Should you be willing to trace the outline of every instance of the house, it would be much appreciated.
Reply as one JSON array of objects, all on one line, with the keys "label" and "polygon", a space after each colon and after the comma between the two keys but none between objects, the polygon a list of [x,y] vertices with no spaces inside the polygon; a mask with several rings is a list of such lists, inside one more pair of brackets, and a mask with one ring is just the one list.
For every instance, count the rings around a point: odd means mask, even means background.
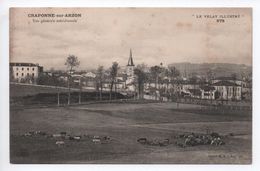
[{"label": "house", "polygon": [[240,86],[242,87],[246,87],[247,85],[247,83],[245,81],[231,77],[218,77],[212,80],[211,81],[212,84],[222,81],[226,81],[230,82],[235,83]]},{"label": "house", "polygon": [[203,99],[211,99],[211,100],[215,99],[215,95],[216,89],[214,87],[206,85],[203,85],[201,86],[197,84],[185,84],[184,88],[182,88],[181,95],[184,97],[189,97]]},{"label": "house", "polygon": [[28,63],[10,63],[10,77],[11,81],[20,82],[32,83],[36,83],[36,81],[40,74],[41,73],[43,72],[43,67],[38,64]]},{"label": "house", "polygon": [[[200,88],[200,85],[199,84],[195,84],[187,82],[181,82],[183,83],[179,83],[179,86],[175,88],[179,88],[177,89],[182,93],[191,93],[190,90],[193,91],[193,90],[198,89]],[[190,89],[194,89],[192,90]]]},{"label": "house", "polygon": [[[188,93],[190,97],[195,98],[201,98],[201,90],[197,88],[198,89],[194,88],[196,89],[192,88],[187,90],[189,91],[186,93]],[[184,96],[185,98],[185,95]]]},{"label": "house", "polygon": [[242,98],[243,100],[247,100],[251,101],[252,99],[252,82],[250,81],[248,81],[245,87],[242,87]]},{"label": "house", "polygon": [[216,90],[215,87],[209,86],[202,86],[200,87],[201,93],[201,98],[204,99],[208,99],[212,100],[215,99],[215,94]]},{"label": "house", "polygon": [[76,83],[80,85],[82,83],[84,76],[80,75],[82,74],[75,74],[77,73],[73,74],[72,73],[71,77],[74,83]]},{"label": "house", "polygon": [[85,77],[95,78],[96,76],[97,75],[92,72],[88,72],[82,75]]},{"label": "house", "polygon": [[242,89],[241,85],[236,84],[238,83],[227,81],[220,81],[212,84],[212,85],[216,90],[215,98],[217,99],[226,100],[241,100],[242,90]]}]

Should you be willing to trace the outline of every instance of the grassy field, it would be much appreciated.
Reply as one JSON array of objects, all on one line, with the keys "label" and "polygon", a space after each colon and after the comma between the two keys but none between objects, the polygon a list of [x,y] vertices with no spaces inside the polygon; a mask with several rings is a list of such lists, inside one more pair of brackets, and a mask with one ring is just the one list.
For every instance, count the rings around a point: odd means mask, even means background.
[{"label": "grassy field", "polygon": [[42,86],[38,86],[27,84],[10,84],[10,97],[22,97],[26,96],[35,95],[41,93],[57,93],[58,89],[61,92],[66,92],[69,91],[65,88],[61,88],[59,89],[54,87],[50,87],[46,86],[47,87]]},{"label": "grassy field", "polygon": [[[57,105],[58,101],[58,91],[59,93],[59,101],[60,105],[64,105],[68,103],[68,89],[63,87],[59,87],[59,88],[52,86],[39,85],[21,84],[10,84],[10,105],[13,106],[26,106],[39,105],[37,106],[46,105],[50,105],[54,106]],[[81,101],[83,103],[97,101],[99,100],[99,92],[97,92],[93,90],[86,89],[82,89],[81,93],[79,89],[71,88],[71,95],[70,102],[73,104],[77,104],[79,101],[79,94],[81,94]],[[129,98],[129,96],[125,96],[117,92],[112,92],[112,100],[117,99],[124,99]],[[110,99],[110,95],[108,91],[103,91],[102,94],[102,100],[108,100]]]},{"label": "grassy field", "polygon": [[[10,116],[10,129],[11,135],[10,140],[10,159],[11,163],[162,163],[213,164],[235,163],[248,164],[252,162],[252,152],[251,146],[252,142],[251,117],[251,112],[246,111],[230,112],[211,111],[206,109],[202,110],[200,106],[184,104],[180,104],[177,110],[176,103],[152,103],[142,104],[114,103],[112,104],[95,104],[55,108],[19,109],[11,109]],[[182,148],[174,144],[176,135],[193,132],[198,133],[206,133],[206,130],[214,131],[219,133],[224,137],[225,145],[221,146],[215,146],[205,145]],[[65,146],[57,146],[55,143],[58,139],[42,136],[23,137],[22,135],[29,131],[35,131],[37,130],[44,131],[49,134],[59,133],[65,131],[71,135],[81,135],[82,139],[78,141],[64,140]],[[151,146],[139,144],[137,139],[142,137],[153,139],[170,139],[170,145],[166,146]],[[112,139],[104,143],[93,143],[91,137],[95,136],[108,136]],[[234,136],[229,136],[231,132]]]}]

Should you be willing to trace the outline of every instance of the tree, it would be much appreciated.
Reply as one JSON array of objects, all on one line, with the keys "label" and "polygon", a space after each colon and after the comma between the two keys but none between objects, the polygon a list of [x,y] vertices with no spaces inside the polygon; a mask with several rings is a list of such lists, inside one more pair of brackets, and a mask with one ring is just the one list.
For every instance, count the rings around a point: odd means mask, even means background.
[{"label": "tree", "polygon": [[170,78],[170,82],[173,83],[176,78],[180,76],[180,71],[173,66],[169,66],[168,69],[168,74]]},{"label": "tree", "polygon": [[[238,87],[234,86],[233,85],[232,92],[229,93],[232,94],[232,98],[231,96],[232,100],[234,100],[237,98],[235,97],[236,93],[236,88]],[[236,73],[232,73],[231,75],[231,79],[232,78],[234,83],[236,84],[236,80],[238,79],[238,75]]]},{"label": "tree", "polygon": [[42,85],[51,85],[51,79],[49,75],[39,74],[38,78],[37,79],[37,84]]},{"label": "tree", "polygon": [[212,69],[209,69],[206,74],[207,76],[207,80],[208,82],[213,79],[215,78],[215,74]]},{"label": "tree", "polygon": [[195,84],[197,84],[198,80],[197,74],[198,75],[196,72],[192,72],[194,73],[191,73],[190,83]]},{"label": "tree", "polygon": [[237,80],[238,76],[236,73],[232,73],[231,76],[231,77],[235,82]]},{"label": "tree", "polygon": [[[176,78],[180,76],[180,71],[178,70],[173,66],[168,66],[167,74],[170,79],[170,84],[171,82],[172,86],[174,86],[174,82]],[[173,93],[172,90],[170,96],[173,96]]]},{"label": "tree", "polygon": [[110,101],[112,98],[112,91],[114,84],[116,80],[116,78],[119,68],[119,66],[117,62],[113,62],[112,65],[112,67],[110,69],[110,81],[111,79],[110,88]]},{"label": "tree", "polygon": [[16,82],[17,81],[14,76],[14,72],[12,67],[11,66],[9,72],[10,76],[9,74],[10,82]]},{"label": "tree", "polygon": [[157,89],[159,80],[159,75],[161,72],[161,68],[158,66],[152,66],[150,69],[151,74],[152,78],[155,82],[155,86]]},{"label": "tree", "polygon": [[102,99],[102,95],[103,87],[104,73],[104,67],[103,66],[99,66],[97,70],[96,80],[98,84],[99,97],[101,101]]},{"label": "tree", "polygon": [[65,65],[67,66],[68,72],[68,105],[70,105],[70,97],[71,99],[70,95],[71,97],[70,92],[70,87],[71,75],[73,70],[80,65],[80,62],[77,57],[73,55],[69,55],[66,60]]},{"label": "tree", "polygon": [[25,75],[27,76],[23,79],[25,79],[25,83],[29,83],[29,84],[33,83],[32,76],[29,75]]},{"label": "tree", "polygon": [[147,79],[147,75],[144,70],[145,66],[143,63],[142,65],[138,65],[134,70],[134,74],[137,76],[138,92],[138,98],[141,99],[143,98],[144,84]]},{"label": "tree", "polygon": [[[158,89],[159,77],[160,74],[162,70],[161,67],[160,67],[156,65],[157,66],[152,66],[150,69],[151,75],[153,80],[155,80],[155,89],[156,91]],[[157,92],[155,91],[155,97],[157,100]]]}]

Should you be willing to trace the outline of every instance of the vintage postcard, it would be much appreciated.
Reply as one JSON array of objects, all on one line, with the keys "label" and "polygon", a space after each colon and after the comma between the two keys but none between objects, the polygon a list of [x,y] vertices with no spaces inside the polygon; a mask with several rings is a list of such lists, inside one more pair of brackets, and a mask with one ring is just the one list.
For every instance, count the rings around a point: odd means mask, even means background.
[{"label": "vintage postcard", "polygon": [[246,8],[10,8],[10,106],[10,163],[15,164],[154,164],[252,164],[252,8]]}]

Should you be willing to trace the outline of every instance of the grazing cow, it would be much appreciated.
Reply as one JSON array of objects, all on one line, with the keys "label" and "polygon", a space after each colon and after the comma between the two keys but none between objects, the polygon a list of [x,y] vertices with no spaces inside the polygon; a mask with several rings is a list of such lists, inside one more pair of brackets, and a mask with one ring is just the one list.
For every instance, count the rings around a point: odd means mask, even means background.
[{"label": "grazing cow", "polygon": [[160,147],[161,146],[165,146],[169,145],[170,140],[169,139],[165,139],[159,142]]},{"label": "grazing cow", "polygon": [[65,142],[63,141],[56,141],[56,143],[55,144],[59,146],[61,146],[65,144]]},{"label": "grazing cow", "polygon": [[137,141],[142,144],[147,143],[148,140],[145,138],[139,138]]},{"label": "grazing cow", "polygon": [[112,139],[108,136],[104,136],[103,139],[105,140],[109,140]]},{"label": "grazing cow", "polygon": [[27,136],[32,136],[32,134],[30,133],[25,133],[24,136],[29,137]]},{"label": "grazing cow", "polygon": [[101,140],[99,138],[95,138],[91,140],[95,143],[101,143]]},{"label": "grazing cow", "polygon": [[56,138],[60,138],[61,136],[61,134],[53,134],[52,137]]},{"label": "grazing cow", "polygon": [[94,135],[93,138],[95,139],[99,139],[100,137],[101,136]]},{"label": "grazing cow", "polygon": [[74,140],[78,140],[78,142],[81,138],[81,136],[74,136],[73,138]]}]

